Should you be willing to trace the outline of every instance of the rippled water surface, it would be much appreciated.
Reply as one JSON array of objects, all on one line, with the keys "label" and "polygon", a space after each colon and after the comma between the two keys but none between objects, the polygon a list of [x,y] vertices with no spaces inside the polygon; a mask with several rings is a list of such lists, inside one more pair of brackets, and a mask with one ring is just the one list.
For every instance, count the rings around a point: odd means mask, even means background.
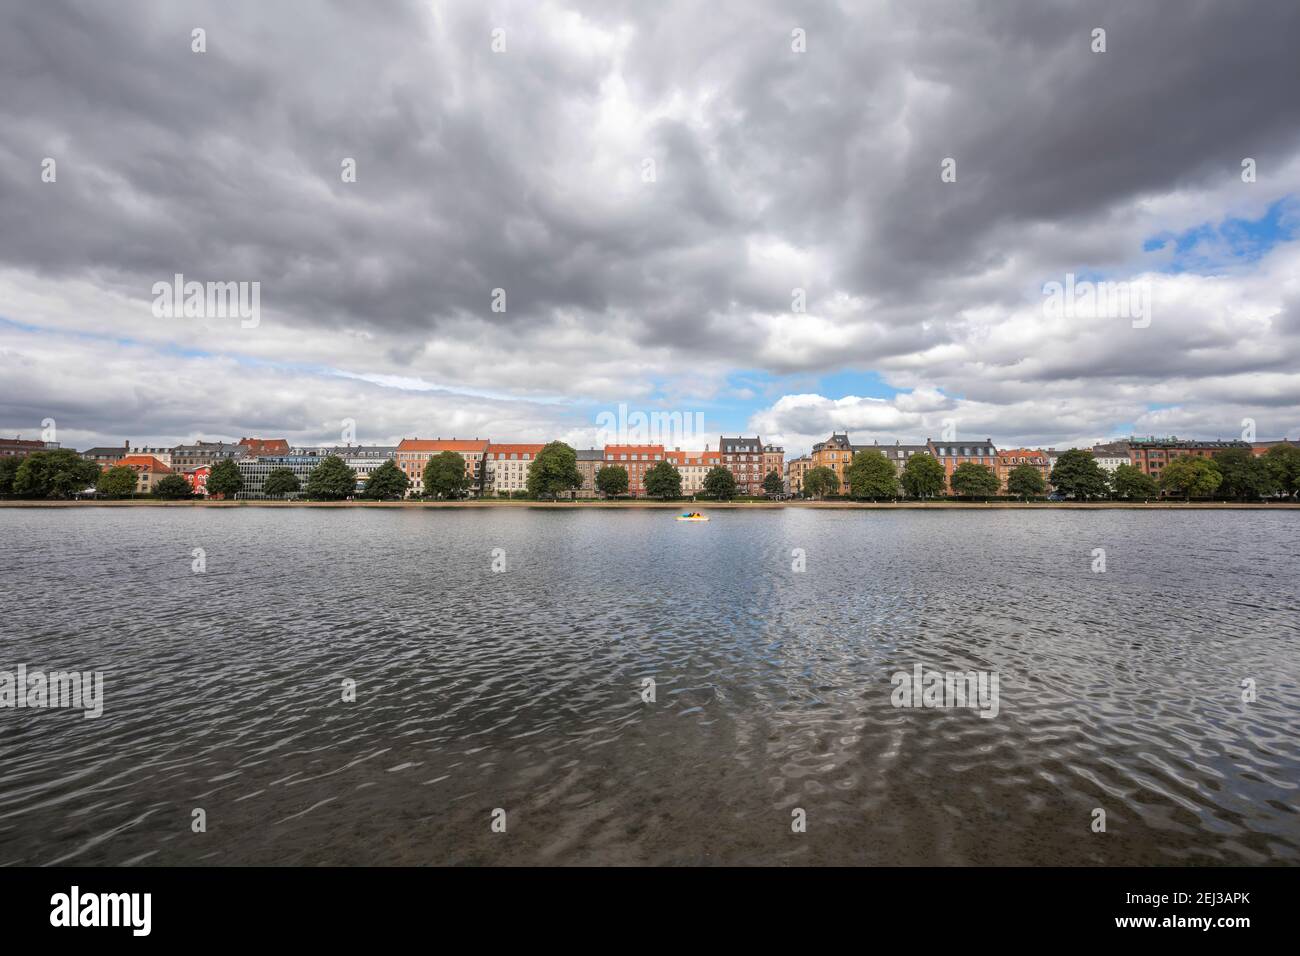
[{"label": "rippled water surface", "polygon": [[[1029,512],[715,511],[709,524],[676,523],[666,511],[211,509],[0,509],[0,575],[5,593],[0,668],[103,670],[105,715],[94,721],[72,711],[0,709],[0,864],[718,863],[971,864],[1300,863],[1300,545],[1300,514],[1223,512]],[[917,665],[998,672],[1000,713],[894,708],[890,675]],[[490,831],[493,809],[506,810],[506,833]],[[192,572],[193,548],[205,549],[207,573]],[[794,809],[806,811],[807,833],[791,832]],[[1093,548],[1105,548],[1107,571],[1093,573]],[[792,572],[793,548],[806,552],[806,573]],[[192,832],[194,808],[206,811],[207,832]],[[1094,808],[1106,810],[1106,833],[1093,833]],[[493,548],[504,549],[507,571],[493,573]],[[656,681],[656,702],[642,702],[645,677]],[[1254,679],[1258,700],[1242,702],[1245,678]],[[356,681],[356,702],[343,701],[343,681]]]}]

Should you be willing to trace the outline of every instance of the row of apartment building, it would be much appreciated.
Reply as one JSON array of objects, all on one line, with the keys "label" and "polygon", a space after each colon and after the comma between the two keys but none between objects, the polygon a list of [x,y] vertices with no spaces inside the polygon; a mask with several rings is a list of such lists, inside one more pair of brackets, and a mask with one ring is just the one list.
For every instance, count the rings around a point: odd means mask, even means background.
[{"label": "row of apartment building", "polygon": [[[763,444],[759,436],[732,438],[720,437],[718,449],[691,450],[669,449],[661,444],[609,444],[601,448],[576,449],[577,467],[583,483],[578,493],[585,496],[596,494],[595,476],[605,466],[621,467],[628,473],[629,495],[644,496],[646,475],[658,462],[670,461],[681,474],[684,495],[701,492],[705,476],[712,467],[723,466],[733,473],[739,494],[762,495],[763,481],[769,472],[784,475],[784,448]],[[404,439],[396,448],[395,461],[411,483],[412,494],[423,492],[423,470],[429,459],[448,450],[462,454],[472,494],[509,494],[526,489],[529,468],[545,444],[498,444],[483,439]]]},{"label": "row of apartment building", "polygon": [[[1011,471],[1024,464],[1036,467],[1047,481],[1061,454],[1070,449],[998,449],[992,439],[956,441],[932,440],[917,444],[887,444],[853,445],[847,433],[833,433],[829,439],[814,445],[810,453],[790,460],[786,469],[786,487],[793,495],[802,492],[804,476],[810,468],[824,466],[834,472],[844,488],[847,483],[846,473],[854,455],[863,451],[878,451],[890,461],[900,478],[909,458],[917,454],[927,454],[939,461],[949,479],[960,464],[970,462],[986,466],[999,477],[1004,494]],[[1277,444],[1298,444],[1287,440],[1257,442],[1130,437],[1094,445],[1090,450],[1100,467],[1109,473],[1127,463],[1158,480],[1164,464],[1180,456],[1212,457],[1216,452],[1231,448],[1247,449],[1258,457]]]},{"label": "row of apartment building", "polygon": [[[137,492],[148,494],[165,474],[182,474],[197,494],[204,494],[210,469],[222,460],[235,460],[245,480],[241,498],[263,498],[262,484],[273,469],[288,468],[303,483],[324,456],[337,455],[356,472],[358,492],[372,472],[386,461],[393,461],[409,480],[411,495],[422,494],[424,465],[434,456],[450,450],[462,456],[471,495],[508,495],[526,490],[529,469],[544,446],[540,443],[498,443],[479,438],[404,439],[396,446],[355,445],[292,447],[286,439],[244,438],[237,442],[201,441],[168,447],[122,445],[87,449],[80,456],[107,468],[117,464],[132,468],[138,475]],[[782,476],[785,492],[799,495],[808,469],[821,466],[832,470],[845,488],[847,471],[855,454],[869,449],[883,454],[901,476],[909,458],[922,453],[935,457],[949,478],[960,464],[971,462],[987,466],[1000,478],[1004,492],[1009,475],[1018,465],[1031,464],[1047,479],[1064,450],[1028,448],[999,449],[992,439],[861,445],[852,444],[847,433],[836,433],[813,446],[810,453],[786,461],[783,448],[762,442],[760,437],[720,437],[717,449],[686,450],[655,444],[615,444],[576,450],[582,496],[596,495],[595,476],[602,467],[613,465],[627,470],[631,495],[644,496],[646,474],[660,461],[670,461],[681,474],[683,494],[701,493],[708,470],[720,466],[732,472],[740,495],[763,495],[765,477],[773,471]],[[1227,448],[1249,449],[1257,456],[1288,440],[1255,442],[1128,437],[1095,445],[1090,449],[1099,465],[1109,472],[1126,463],[1157,479],[1167,462],[1184,455],[1207,457]],[[0,456],[24,455],[60,447],[55,443],[0,438]]]},{"label": "row of apartment building", "polygon": [[[341,446],[291,447],[286,439],[243,438],[238,442],[197,442],[169,447],[134,446],[128,441],[121,446],[95,447],[80,454],[105,469],[119,464],[137,472],[137,493],[149,493],[166,474],[182,474],[197,494],[205,494],[207,479],[217,462],[235,460],[245,482],[239,498],[264,498],[263,484],[273,470],[288,469],[303,483],[324,457],[335,454],[356,471],[358,492],[372,472],[386,461],[393,461],[409,480],[409,494],[423,494],[423,470],[432,457],[451,450],[463,458],[471,495],[508,495],[526,490],[529,471],[544,443],[497,443],[483,439],[439,438],[431,439],[409,438],[394,446]],[[722,438],[716,450],[667,449],[661,444],[614,444],[575,451],[582,484],[579,495],[596,495],[596,472],[610,464],[628,472],[630,495],[645,495],[645,476],[659,461],[671,461],[681,474],[683,494],[700,493],[707,472],[718,465],[732,472],[740,494],[761,495],[767,473],[784,474],[784,450],[754,437]],[[41,442],[25,442],[22,454],[48,447]]]}]

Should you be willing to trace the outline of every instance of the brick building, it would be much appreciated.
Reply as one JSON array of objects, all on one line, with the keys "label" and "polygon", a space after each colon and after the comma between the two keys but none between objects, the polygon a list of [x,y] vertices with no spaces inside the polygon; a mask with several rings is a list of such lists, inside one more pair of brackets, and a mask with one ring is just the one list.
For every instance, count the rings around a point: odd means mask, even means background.
[{"label": "brick building", "polygon": [[961,464],[969,462],[986,466],[992,471],[996,471],[997,463],[997,450],[990,437],[980,441],[934,441],[927,438],[927,451],[937,459],[944,469],[946,479],[943,494],[951,494],[948,482],[956,469]]},{"label": "brick building", "polygon": [[46,442],[39,440],[26,440],[16,437],[12,439],[0,439],[0,457],[25,457],[33,452],[55,450],[61,446],[56,442]]},{"label": "brick building", "polygon": [[760,437],[747,438],[742,436],[734,438],[720,437],[719,452],[721,459],[720,464],[732,472],[739,495],[763,495],[762,483],[764,476],[764,448]]},{"label": "brick building", "polygon": [[1147,438],[1143,439],[1133,438],[1128,439],[1130,463],[1152,477],[1158,479],[1163,467],[1175,458],[1187,456],[1209,458],[1219,451],[1234,448],[1244,449],[1253,453],[1252,444],[1242,441],[1214,441],[1182,440],[1172,436],[1167,439]]},{"label": "brick building", "polygon": [[452,451],[462,456],[465,462],[466,475],[470,483],[470,495],[482,493],[484,478],[484,460],[489,444],[485,439],[436,439],[432,440],[413,438],[402,440],[397,447],[394,458],[398,468],[402,470],[410,482],[410,494],[423,494],[423,471],[429,459],[443,452]]},{"label": "brick building", "polygon": [[1049,479],[1051,469],[1046,452],[1039,449],[1018,448],[997,450],[995,471],[1000,483],[1000,491],[1005,495],[1008,491],[1007,484],[1010,474],[1021,465],[1032,465],[1040,474],[1045,482]]},{"label": "brick building", "polygon": [[1295,447],[1300,447],[1300,439],[1287,439],[1267,441],[1257,441],[1251,444],[1253,455],[1257,457],[1267,454],[1270,449],[1279,445],[1289,445]]},{"label": "brick building", "polygon": [[625,445],[606,445],[604,450],[605,456],[604,466],[612,465],[624,468],[628,473],[628,493],[636,497],[645,496],[644,475],[658,462],[664,460],[665,450],[663,445]]}]

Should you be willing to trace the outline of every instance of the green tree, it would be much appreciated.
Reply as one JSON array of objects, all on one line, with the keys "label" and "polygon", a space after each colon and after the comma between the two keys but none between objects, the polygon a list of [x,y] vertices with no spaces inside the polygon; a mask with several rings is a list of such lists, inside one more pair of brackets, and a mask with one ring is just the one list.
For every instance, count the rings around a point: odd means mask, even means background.
[{"label": "green tree", "polygon": [[191,497],[192,490],[188,481],[180,474],[172,473],[164,476],[154,485],[152,493],[155,497],[165,499],[182,499]]},{"label": "green tree", "polygon": [[942,492],[946,481],[946,476],[943,466],[932,456],[926,453],[918,453],[908,458],[900,481],[904,490],[909,496],[922,499],[936,496]]},{"label": "green tree", "polygon": [[97,465],[80,457],[77,453],[69,449],[34,452],[23,458],[15,472],[13,482],[13,493],[24,498],[66,498],[96,485],[100,471]]},{"label": "green tree", "polygon": [[872,449],[856,453],[846,471],[845,477],[851,497],[860,499],[894,498],[898,492],[898,479],[893,464],[879,451]]},{"label": "green tree", "polygon": [[764,479],[763,486],[765,494],[772,496],[778,496],[782,494],[784,490],[784,483],[782,477],[777,471],[773,470],[766,475]]},{"label": "green tree", "polygon": [[1055,490],[1061,494],[1082,499],[1103,497],[1108,494],[1109,485],[1105,471],[1097,463],[1091,451],[1079,449],[1072,449],[1063,453],[1058,459],[1049,479]]},{"label": "green tree", "polygon": [[0,458],[0,495],[8,495],[13,493],[14,479],[22,459],[16,456],[5,456]]},{"label": "green tree", "polygon": [[607,465],[598,470],[595,477],[595,483],[597,490],[608,497],[614,497],[628,493],[629,479],[625,468],[614,465]]},{"label": "green tree", "polygon": [[1217,490],[1219,494],[1244,501],[1257,499],[1274,494],[1282,488],[1277,472],[1263,457],[1255,456],[1250,448],[1230,448],[1215,453],[1212,459],[1222,476],[1222,482]]},{"label": "green tree", "polygon": [[712,468],[705,475],[702,486],[703,492],[707,495],[720,500],[725,500],[734,497],[736,492],[736,481],[730,470],[719,465]]},{"label": "green tree", "polygon": [[817,466],[810,469],[805,473],[803,485],[805,491],[814,498],[838,493],[840,485],[839,478],[833,470],[825,466]]},{"label": "green tree", "polygon": [[269,496],[282,497],[288,494],[299,493],[301,486],[299,478],[289,467],[279,467],[271,470],[263,483],[263,493]]},{"label": "green tree", "polygon": [[670,461],[662,460],[654,465],[646,474],[644,478],[644,484],[647,495],[660,498],[677,497],[681,495],[681,476],[679,471]]},{"label": "green tree", "polygon": [[1300,447],[1289,444],[1279,444],[1270,448],[1263,457],[1273,475],[1279,490],[1293,496],[1300,493]]},{"label": "green tree", "polygon": [[1188,455],[1184,455],[1175,458],[1168,462],[1161,471],[1159,482],[1161,490],[1183,495],[1187,498],[1196,497],[1206,497],[1213,494],[1222,482],[1222,476],[1214,462],[1210,459]]},{"label": "green tree", "polygon": [[243,490],[244,482],[243,477],[235,460],[228,458],[220,461],[212,467],[206,485],[207,491],[210,496],[221,497],[233,497]]},{"label": "green tree", "polygon": [[1136,466],[1129,464],[1120,464],[1111,475],[1111,484],[1116,495],[1121,498],[1141,498],[1145,499],[1155,497],[1159,490],[1156,480]]},{"label": "green tree", "polygon": [[101,472],[96,482],[96,490],[101,495],[112,498],[120,498],[129,496],[136,491],[138,483],[138,475],[134,470],[126,466],[117,465],[109,468]]},{"label": "green tree", "polygon": [[555,498],[562,494],[569,495],[582,486],[582,477],[576,465],[576,452],[572,447],[561,441],[553,441],[544,446],[537,454],[528,471],[526,486],[528,493],[535,498]]},{"label": "green tree", "polygon": [[470,487],[470,480],[466,473],[466,461],[461,455],[453,451],[445,451],[429,458],[423,472],[423,487],[425,495],[443,498],[458,498]]},{"label": "green tree", "polygon": [[310,472],[303,492],[307,498],[315,500],[343,500],[355,493],[356,476],[354,468],[349,467],[338,455],[328,455]]},{"label": "green tree", "polygon": [[362,497],[374,500],[401,499],[405,497],[409,484],[408,478],[396,465],[394,461],[387,460],[374,470],[365,481]]},{"label": "green tree", "polygon": [[1031,464],[1025,463],[1014,468],[1008,476],[1007,489],[1010,494],[1026,498],[1041,496],[1047,491],[1047,484],[1040,469]]},{"label": "green tree", "polygon": [[971,497],[989,497],[997,494],[1000,489],[1000,482],[995,473],[988,466],[973,462],[962,462],[955,468],[950,480],[950,487],[955,494]]}]

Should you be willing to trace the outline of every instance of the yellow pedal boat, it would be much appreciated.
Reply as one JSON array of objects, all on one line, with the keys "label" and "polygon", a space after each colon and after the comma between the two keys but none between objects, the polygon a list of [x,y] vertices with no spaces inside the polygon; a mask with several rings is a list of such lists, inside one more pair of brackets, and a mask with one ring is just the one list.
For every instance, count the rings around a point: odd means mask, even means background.
[{"label": "yellow pedal boat", "polygon": [[677,516],[676,520],[681,521],[699,521],[706,522],[710,520],[708,517],[696,512],[692,512]]}]

